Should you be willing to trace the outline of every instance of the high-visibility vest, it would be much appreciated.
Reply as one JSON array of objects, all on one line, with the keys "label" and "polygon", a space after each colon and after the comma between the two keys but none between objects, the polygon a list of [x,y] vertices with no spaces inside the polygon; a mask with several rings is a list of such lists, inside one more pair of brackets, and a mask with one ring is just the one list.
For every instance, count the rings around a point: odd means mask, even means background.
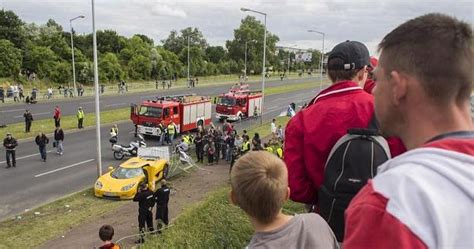
[{"label": "high-visibility vest", "polygon": [[175,131],[175,126],[171,123],[170,123],[167,128],[168,130],[168,134],[173,135],[174,135]]},{"label": "high-visibility vest", "polygon": [[267,147],[264,149],[268,152],[269,152],[273,154],[273,148],[271,147]]},{"label": "high-visibility vest", "polygon": [[111,129],[111,133],[116,133],[114,134],[118,135],[118,131],[119,133],[118,128],[112,127]]},{"label": "high-visibility vest", "polygon": [[184,135],[183,138],[184,142],[189,145],[190,143],[191,145],[191,141],[190,136],[186,135]]},{"label": "high-visibility vest", "polygon": [[278,148],[277,149],[277,154],[279,158],[283,158],[283,151],[281,147],[280,147]]},{"label": "high-visibility vest", "polygon": [[84,117],[84,112],[82,110],[78,110],[77,114],[77,118],[79,119],[83,119]]},{"label": "high-visibility vest", "polygon": [[244,142],[242,148],[242,152],[244,153],[250,150],[250,143],[251,142],[248,141]]}]

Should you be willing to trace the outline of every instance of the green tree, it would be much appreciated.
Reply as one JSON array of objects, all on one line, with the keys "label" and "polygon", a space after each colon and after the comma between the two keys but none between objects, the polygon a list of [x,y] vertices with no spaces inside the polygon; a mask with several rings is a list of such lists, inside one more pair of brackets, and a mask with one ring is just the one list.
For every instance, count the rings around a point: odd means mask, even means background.
[{"label": "green tree", "polygon": [[163,61],[163,66],[160,68],[159,73],[159,77],[162,79],[170,79],[174,77],[175,76],[183,76],[183,73],[182,75],[184,65],[183,64],[179,59],[179,57],[174,53],[163,48],[157,48],[157,50]]},{"label": "green tree", "polygon": [[17,78],[20,71],[21,66],[22,62],[22,57],[21,50],[15,47],[13,43],[8,40],[4,39],[0,39],[0,54],[3,56],[0,56],[0,77],[7,77],[11,76]]},{"label": "green tree", "polygon": [[132,79],[150,79],[152,69],[152,65],[150,57],[146,57],[142,55],[139,54],[132,57],[128,64],[128,76]]},{"label": "green tree", "polygon": [[[97,50],[102,54],[104,54],[108,52],[118,53],[122,50],[125,45],[123,41],[125,38],[117,34],[117,32],[112,30],[101,30],[97,31]],[[90,39],[91,41],[91,46],[92,44],[92,39]]]},{"label": "green tree", "polygon": [[[248,71],[252,70],[256,73],[261,73],[262,69],[263,50],[264,30],[264,25],[253,16],[248,16],[241,20],[240,27],[234,30],[234,39],[226,41],[226,46],[229,58],[235,61],[238,61],[244,58],[245,50],[245,44],[247,41],[247,60],[251,62],[248,66]],[[279,62],[275,54],[276,48],[276,44],[279,40],[278,36],[271,34],[267,29],[266,52],[267,59],[266,66],[268,67]]]},{"label": "green tree", "polygon": [[[204,50],[209,46],[201,31],[197,28],[188,27],[180,31],[180,35],[176,30],[171,31],[170,35],[164,40],[162,40],[163,46],[166,49],[178,55],[188,44],[188,36],[189,38],[189,44],[194,47],[198,47]],[[183,63],[186,61],[182,61]]]},{"label": "green tree", "polygon": [[58,57],[51,49],[47,47],[30,45],[26,49],[24,60],[24,65],[25,69],[27,69],[32,72],[36,72],[39,78],[51,78],[56,65],[55,65],[59,59]]},{"label": "green tree", "polygon": [[[197,47],[190,47],[189,51],[190,63],[190,76],[200,75],[204,75],[203,69],[204,70],[205,68],[205,56],[204,52],[201,48]],[[180,54],[179,53],[180,60],[185,62],[185,66],[187,67],[187,59],[188,51],[187,47],[182,50]]]},{"label": "green tree", "polygon": [[0,9],[0,39],[4,39],[8,40],[13,43],[15,47],[19,48],[23,48],[25,35],[23,26],[24,24],[22,20],[12,11]]},{"label": "green tree", "polygon": [[55,62],[54,65],[53,69],[48,77],[54,82],[61,83],[67,83],[72,77],[71,66],[69,63],[65,62]]},{"label": "green tree", "polygon": [[99,64],[99,75],[101,79],[101,81],[108,81],[110,82],[117,81],[123,78],[123,72],[120,65],[119,60],[115,54],[113,53],[108,52],[100,59]]},{"label": "green tree", "polygon": [[212,62],[213,63],[218,63],[219,61],[224,59],[226,55],[226,53],[225,49],[221,46],[210,46],[205,50],[208,61]]}]

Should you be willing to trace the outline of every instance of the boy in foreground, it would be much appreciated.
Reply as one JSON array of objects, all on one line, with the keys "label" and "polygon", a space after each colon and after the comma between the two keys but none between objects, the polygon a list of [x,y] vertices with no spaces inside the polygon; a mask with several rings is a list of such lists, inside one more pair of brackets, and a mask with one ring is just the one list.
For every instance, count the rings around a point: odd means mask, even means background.
[{"label": "boy in foreground", "polygon": [[232,170],[231,175],[231,185],[232,189],[230,195],[232,203],[242,208],[249,218],[255,232],[247,248],[337,248],[336,240],[327,223],[318,215],[314,213],[298,214],[294,216],[283,214],[282,209],[283,204],[288,200],[290,192],[287,179],[287,170],[283,161],[274,155],[263,151],[257,151],[253,152],[249,152],[238,160]]},{"label": "boy in foreground", "polygon": [[114,230],[112,226],[108,225],[104,225],[100,228],[99,232],[99,236],[102,241],[103,241],[103,245],[98,248],[101,249],[120,249],[120,247],[119,246],[114,244],[112,241],[114,234]]}]

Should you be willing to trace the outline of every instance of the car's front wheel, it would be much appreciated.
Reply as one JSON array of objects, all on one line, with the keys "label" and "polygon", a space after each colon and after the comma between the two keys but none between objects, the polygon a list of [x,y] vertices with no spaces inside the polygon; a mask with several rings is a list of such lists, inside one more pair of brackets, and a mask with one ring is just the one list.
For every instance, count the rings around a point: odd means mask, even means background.
[{"label": "car's front wheel", "polygon": [[124,158],[124,154],[122,152],[114,151],[113,155],[116,160],[122,160]]}]

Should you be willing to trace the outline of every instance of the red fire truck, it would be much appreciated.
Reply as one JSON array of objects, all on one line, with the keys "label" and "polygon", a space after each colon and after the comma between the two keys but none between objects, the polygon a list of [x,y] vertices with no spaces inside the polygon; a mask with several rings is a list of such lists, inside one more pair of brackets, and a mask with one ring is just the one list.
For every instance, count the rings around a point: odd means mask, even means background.
[{"label": "red fire truck", "polygon": [[160,136],[161,132],[157,126],[163,121],[166,128],[172,120],[176,125],[178,133],[196,129],[199,125],[204,126],[209,125],[212,119],[210,98],[202,96],[190,95],[176,95],[158,98],[157,100],[146,100],[141,103],[141,105],[131,105],[131,119],[136,126],[137,133],[145,135]]},{"label": "red fire truck", "polygon": [[228,93],[223,94],[219,96],[216,105],[216,117],[221,120],[225,119],[235,121],[254,116],[258,116],[261,115],[262,95],[261,91],[250,91],[246,85],[242,85],[238,90],[236,87],[232,87]]}]

